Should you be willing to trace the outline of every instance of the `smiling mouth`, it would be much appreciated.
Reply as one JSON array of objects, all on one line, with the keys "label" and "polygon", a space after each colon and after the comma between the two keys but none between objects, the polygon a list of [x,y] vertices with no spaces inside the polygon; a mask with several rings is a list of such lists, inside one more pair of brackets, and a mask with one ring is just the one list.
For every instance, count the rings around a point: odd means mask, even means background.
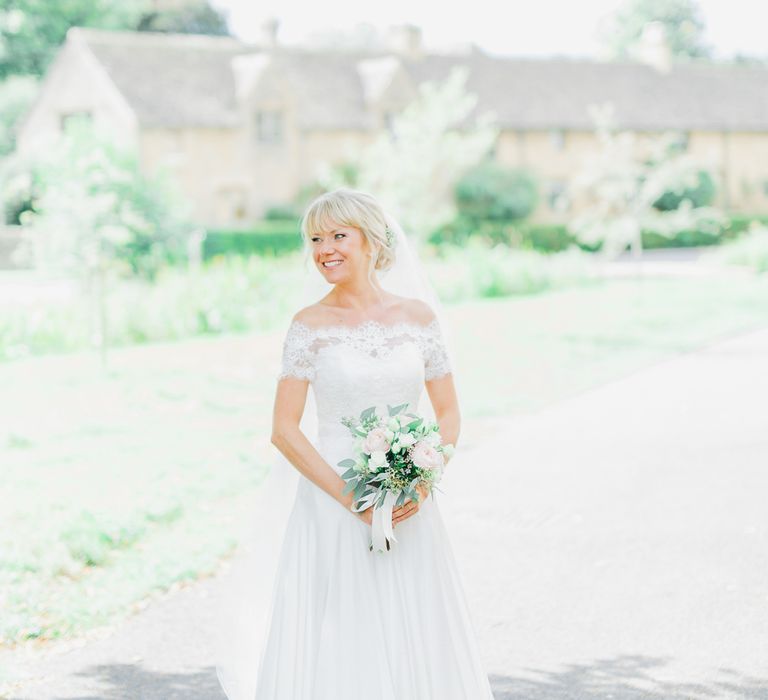
[{"label": "smiling mouth", "polygon": [[323,267],[330,269],[331,268],[338,267],[341,263],[342,265],[343,261],[338,259],[334,260],[326,261],[322,263]]}]

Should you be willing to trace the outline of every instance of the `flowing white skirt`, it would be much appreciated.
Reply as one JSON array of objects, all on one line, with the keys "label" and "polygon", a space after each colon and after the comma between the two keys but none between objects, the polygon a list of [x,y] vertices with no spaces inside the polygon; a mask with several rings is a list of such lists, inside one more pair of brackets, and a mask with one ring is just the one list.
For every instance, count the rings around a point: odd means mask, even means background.
[{"label": "flowing white skirt", "polygon": [[[268,609],[257,648],[235,650],[239,660],[226,659],[218,669],[219,680],[230,700],[402,700],[492,700],[493,695],[479,655],[474,628],[448,535],[438,505],[439,493],[423,502],[418,513],[394,527],[397,541],[389,552],[369,551],[370,527],[306,478],[301,475],[276,559]],[[332,466],[348,455],[348,439],[317,448]],[[250,677],[244,681],[245,669],[250,669]],[[243,623],[252,626],[246,614]]]}]

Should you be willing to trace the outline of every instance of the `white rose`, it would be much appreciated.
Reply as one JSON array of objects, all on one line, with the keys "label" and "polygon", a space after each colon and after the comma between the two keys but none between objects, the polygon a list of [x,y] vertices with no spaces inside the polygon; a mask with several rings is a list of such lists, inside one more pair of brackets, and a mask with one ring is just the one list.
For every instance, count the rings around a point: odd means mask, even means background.
[{"label": "white rose", "polygon": [[398,438],[398,442],[400,446],[404,447],[408,447],[414,444],[416,440],[412,434],[408,433],[401,433]]},{"label": "white rose", "polygon": [[386,436],[384,429],[376,427],[372,429],[362,443],[362,450],[370,455],[375,451],[382,451],[386,452],[390,446],[389,441]]},{"label": "white rose", "polygon": [[371,453],[369,461],[369,466],[373,472],[378,470],[378,469],[387,465],[386,452],[381,450],[376,450]]},{"label": "white rose", "polygon": [[442,468],[445,463],[443,455],[425,440],[421,440],[415,445],[411,452],[411,457],[415,466],[422,468],[436,470]]}]

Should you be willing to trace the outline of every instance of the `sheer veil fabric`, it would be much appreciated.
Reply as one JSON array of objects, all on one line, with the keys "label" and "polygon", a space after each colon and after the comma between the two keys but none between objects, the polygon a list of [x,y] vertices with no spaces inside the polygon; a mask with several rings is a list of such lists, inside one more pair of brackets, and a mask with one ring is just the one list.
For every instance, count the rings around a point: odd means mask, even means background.
[{"label": "sheer veil fabric", "polygon": [[[275,456],[265,481],[254,496],[247,520],[241,524],[241,535],[237,551],[215,594],[214,611],[214,646],[217,677],[229,700],[252,700],[256,691],[258,669],[263,649],[262,644],[269,625],[270,607],[280,551],[300,476],[296,468],[275,449]],[[376,271],[381,286],[391,293],[424,301],[431,307],[441,328],[448,358],[455,368],[452,332],[445,322],[443,307],[427,275],[418,253],[395,218],[385,212],[387,223],[394,234],[395,260],[389,271]],[[300,309],[316,302],[332,288],[315,267],[311,257],[307,257]],[[314,445],[318,428],[314,390],[310,383],[303,415],[300,425],[302,431]],[[421,395],[419,406],[410,408],[434,420],[434,412],[425,389]]]}]

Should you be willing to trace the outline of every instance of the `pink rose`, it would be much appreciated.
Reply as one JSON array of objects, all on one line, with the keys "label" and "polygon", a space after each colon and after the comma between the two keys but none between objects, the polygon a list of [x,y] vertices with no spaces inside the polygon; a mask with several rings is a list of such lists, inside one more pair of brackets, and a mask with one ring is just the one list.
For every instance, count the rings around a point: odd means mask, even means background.
[{"label": "pink rose", "polygon": [[420,468],[435,470],[443,468],[445,464],[443,455],[439,452],[426,440],[421,440],[411,449],[411,457],[414,465]]},{"label": "pink rose", "polygon": [[367,437],[363,440],[362,449],[365,453],[370,454],[375,451],[387,452],[390,448],[390,444],[387,439],[385,429],[381,428],[374,428],[368,433]]}]

